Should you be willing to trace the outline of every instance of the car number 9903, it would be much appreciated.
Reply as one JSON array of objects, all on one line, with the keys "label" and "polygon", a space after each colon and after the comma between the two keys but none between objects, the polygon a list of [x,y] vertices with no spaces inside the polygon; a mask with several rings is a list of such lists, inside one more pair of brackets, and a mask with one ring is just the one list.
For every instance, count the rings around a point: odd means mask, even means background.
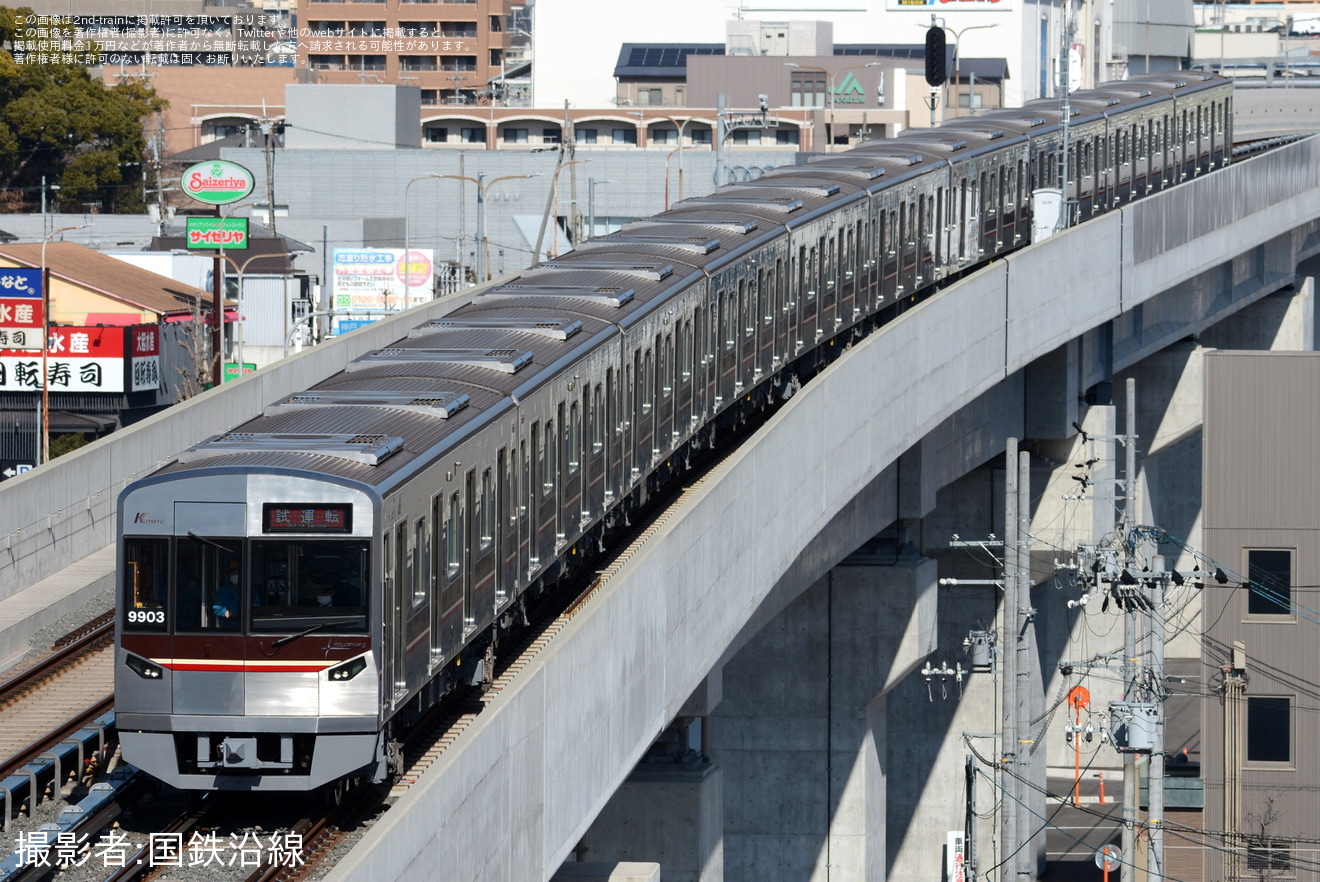
[{"label": "car number 9903", "polygon": [[135,624],[164,624],[165,618],[165,614],[163,610],[132,609],[127,612],[127,622]]}]

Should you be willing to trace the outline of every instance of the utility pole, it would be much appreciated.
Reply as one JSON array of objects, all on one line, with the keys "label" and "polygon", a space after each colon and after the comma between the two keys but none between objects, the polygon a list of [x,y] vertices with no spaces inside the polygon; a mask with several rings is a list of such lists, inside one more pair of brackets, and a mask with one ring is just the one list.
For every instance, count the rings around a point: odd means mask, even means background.
[{"label": "utility pole", "polygon": [[1029,729],[1032,717],[1032,669],[1036,657],[1035,636],[1035,612],[1031,600],[1030,524],[1031,520],[1030,491],[1030,453],[1019,450],[1017,458],[1018,474],[1016,584],[1015,612],[1016,648],[1019,658],[1016,666],[1017,760],[1019,775],[1019,798],[1024,805],[1017,814],[1018,832],[1017,879],[1021,882],[1033,882],[1037,877],[1037,854],[1032,842],[1036,820],[1024,806],[1029,801],[1035,802],[1035,791],[1020,779],[1033,776],[1031,766],[1035,750],[1034,738]]},{"label": "utility pole", "polygon": [[725,121],[725,95],[720,92],[717,96],[717,122],[715,135],[716,141],[715,183],[716,188],[722,187],[726,182],[726,175],[724,151]]},{"label": "utility pole", "polygon": [[1018,560],[1018,499],[1017,438],[1009,438],[1006,443],[1005,462],[1004,571],[1003,626],[1003,678],[1001,682],[1002,707],[1001,776],[1003,789],[999,864],[1012,871],[1011,876],[1004,872],[1001,877],[1016,878],[1016,857],[1019,848],[1017,815],[1021,812],[1017,762],[1018,733],[1017,720],[1018,714],[1016,689],[1019,657],[1016,647]]},{"label": "utility pole", "polygon": [[[1158,702],[1149,763],[1148,830],[1149,851],[1147,865],[1147,882],[1159,882],[1164,879],[1164,785],[1165,715],[1161,695],[1157,694],[1150,699]],[[1153,578],[1146,584],[1150,594],[1150,664],[1152,671],[1151,681],[1161,690],[1164,679],[1164,655],[1165,629],[1164,604],[1167,582],[1162,558],[1156,555],[1152,560]]]},{"label": "utility pole", "polygon": [[1228,850],[1225,879],[1236,880],[1242,878],[1242,857],[1244,840],[1241,833],[1242,801],[1241,769],[1243,756],[1244,708],[1244,696],[1246,685],[1246,655],[1244,642],[1234,641],[1230,664],[1223,666],[1224,682],[1224,777],[1225,783],[1223,828],[1226,832],[1225,841]]},{"label": "utility pole", "polygon": [[[1124,566],[1129,573],[1134,567],[1134,544],[1133,527],[1138,523],[1136,465],[1136,425],[1135,378],[1127,378],[1126,385],[1125,460],[1123,517],[1126,527],[1118,533],[1124,537]],[[1135,753],[1129,749],[1123,753],[1123,768],[1122,853],[1125,857],[1121,870],[1121,882],[1134,882],[1134,865],[1137,800],[1139,784]],[[1124,612],[1124,655],[1122,669],[1123,683],[1122,698],[1126,702],[1135,700],[1133,690],[1136,679],[1136,611],[1133,604],[1126,604]]]}]

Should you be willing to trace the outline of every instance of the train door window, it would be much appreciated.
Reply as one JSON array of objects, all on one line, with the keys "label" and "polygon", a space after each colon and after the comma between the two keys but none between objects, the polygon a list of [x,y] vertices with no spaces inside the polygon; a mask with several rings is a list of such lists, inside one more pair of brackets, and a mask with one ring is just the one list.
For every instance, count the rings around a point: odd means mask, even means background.
[{"label": "train door window", "polygon": [[694,370],[693,353],[693,326],[691,320],[681,323],[679,337],[679,359],[682,382],[688,382]]},{"label": "train door window", "polygon": [[528,446],[528,442],[525,438],[519,444],[521,471],[519,492],[516,497],[518,501],[517,516],[521,518],[526,517],[532,502],[533,475],[531,454]]},{"label": "train door window", "polygon": [[206,629],[237,630],[241,622],[240,590],[244,571],[244,562],[239,543],[180,537],[176,546],[176,581],[178,596],[176,618],[178,630]]},{"label": "train door window", "polygon": [[829,237],[827,241],[822,238],[822,248],[824,280],[824,289],[831,289],[835,287],[839,269],[839,256],[838,251],[839,243],[837,235]]},{"label": "train door window", "polygon": [[415,609],[426,602],[429,591],[428,577],[430,570],[429,560],[430,556],[429,539],[427,528],[426,518],[422,517],[414,523],[414,564],[412,568],[412,604]]},{"label": "train door window", "polygon": [[496,517],[495,490],[494,486],[495,476],[489,467],[482,472],[479,493],[475,501],[474,522],[478,528],[479,548],[483,551],[489,548],[493,543]]},{"label": "train door window", "polygon": [[648,349],[643,356],[641,370],[638,375],[638,393],[642,416],[651,413],[654,401],[654,364],[652,352]]},{"label": "train door window", "polygon": [[[555,429],[557,424],[552,420],[548,420],[545,425],[543,441],[545,453],[545,465],[543,481],[543,498],[552,496],[558,483],[559,473],[559,462],[558,453],[560,445]],[[562,416],[562,404],[560,408]]]},{"label": "train door window", "polygon": [[399,592],[400,601],[403,592],[408,591],[412,581],[412,574],[415,570],[413,555],[413,550],[408,545],[408,534],[406,522],[400,522],[394,530],[394,589]]},{"label": "train door window", "polygon": [[803,300],[816,300],[816,293],[820,288],[820,274],[821,256],[820,247],[817,243],[807,253],[807,287],[803,291]]},{"label": "train door window", "polygon": [[501,485],[499,514],[511,528],[515,526],[520,513],[520,503],[522,498],[520,488],[522,466],[517,447],[511,444],[507,453],[503,448],[500,452],[500,458],[504,463],[501,479],[504,483]]},{"label": "train door window", "polygon": [[667,399],[671,396],[673,389],[673,335],[665,335],[663,345],[660,349],[660,357],[659,376],[662,397]]},{"label": "train door window", "polygon": [[767,327],[772,323],[771,289],[772,281],[772,271],[763,264],[758,270],[756,283],[757,299],[752,318],[753,326],[759,322]]},{"label": "train door window", "polygon": [[740,319],[745,333],[750,331],[748,319],[749,311],[749,291],[745,278],[739,278],[737,288],[737,308],[740,313]]},{"label": "train door window", "polygon": [[739,284],[742,316],[745,338],[751,338],[755,332],[756,296],[757,298],[756,280],[754,276],[750,284],[745,280],[740,280]]},{"label": "train door window", "polygon": [[[616,427],[617,413],[617,390],[612,366],[606,370],[605,397],[605,410],[603,414],[603,421],[602,434],[606,437],[610,437],[611,427]],[[621,435],[621,430],[614,428],[614,434]]]},{"label": "train door window", "polygon": [[591,402],[589,427],[593,456],[598,456],[604,451],[604,398],[603,387],[597,383],[591,390]]},{"label": "train door window", "polygon": [[445,543],[444,526],[443,493],[432,498],[431,503],[431,546],[435,551],[430,560],[432,582],[443,590],[446,574],[444,570]]},{"label": "train door window", "polygon": [[[445,522],[445,571],[448,579],[455,580],[462,570],[463,554],[463,512],[460,494],[454,492],[449,499],[447,516]],[[454,587],[454,593],[445,604],[447,609],[456,600],[458,588]]]},{"label": "train door window", "polygon": [[695,373],[700,366],[705,366],[708,342],[704,321],[705,313],[699,304],[694,310],[692,324],[692,355],[691,370]]},{"label": "train door window", "polygon": [[732,290],[728,292],[721,292],[721,312],[723,320],[723,331],[726,350],[732,350],[736,344],[737,337],[738,303],[732,302],[733,298]]},{"label": "train door window", "polygon": [[536,447],[536,468],[540,478],[541,499],[548,497],[554,492],[554,474],[553,453],[555,436],[554,431],[554,422],[550,420],[545,422],[544,429],[539,438],[534,438],[534,443]]},{"label": "train door window", "polygon": [[124,598],[122,604],[124,611],[124,630],[129,631],[162,631],[166,629],[169,610],[168,589],[169,540],[162,538],[126,538],[124,548]]},{"label": "train door window", "polygon": [[[439,605],[441,613],[447,613],[462,602],[462,580],[458,578],[462,569],[462,511],[459,493],[452,493],[448,500],[447,508],[444,512],[443,523],[441,553],[437,555],[438,565],[443,567]],[[438,522],[442,513],[439,508],[443,505],[443,496],[436,499],[436,517]]]},{"label": "train door window", "polygon": [[582,446],[581,412],[578,401],[574,401],[569,404],[568,412],[569,416],[566,427],[565,438],[565,453],[564,460],[568,474],[575,474],[579,469]]}]

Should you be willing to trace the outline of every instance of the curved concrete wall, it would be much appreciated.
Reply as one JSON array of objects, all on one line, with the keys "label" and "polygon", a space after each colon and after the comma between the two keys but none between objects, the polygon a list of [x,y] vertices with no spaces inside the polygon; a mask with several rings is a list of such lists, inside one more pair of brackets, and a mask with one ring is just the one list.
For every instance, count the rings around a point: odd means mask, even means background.
[{"label": "curved concrete wall", "polygon": [[[333,880],[447,879],[549,879],[652,742],[765,602],[791,576],[805,586],[892,519],[894,512],[874,499],[879,478],[897,457],[962,407],[1021,367],[1083,332],[1160,293],[1161,288],[1134,290],[1133,238],[1163,217],[1144,202],[1031,247],[955,285],[853,348],[808,386],[684,502],[591,603],[453,745],[327,878]],[[1295,194],[1280,212],[1261,210],[1211,232],[1238,241],[1238,251],[1292,232],[1301,211],[1311,223],[1320,210],[1315,187]],[[1194,240],[1141,265],[1141,276],[1176,285],[1237,251],[1199,253]],[[1154,199],[1218,198],[1226,187],[1251,187],[1253,176],[1277,174],[1279,168],[1258,159]],[[1300,144],[1301,154],[1276,161],[1309,160],[1311,148]]]}]

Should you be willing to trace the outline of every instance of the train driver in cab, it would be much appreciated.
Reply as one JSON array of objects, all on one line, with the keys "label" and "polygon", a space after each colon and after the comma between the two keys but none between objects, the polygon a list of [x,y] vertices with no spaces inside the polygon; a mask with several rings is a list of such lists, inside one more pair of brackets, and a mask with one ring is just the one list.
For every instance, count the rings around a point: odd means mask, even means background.
[{"label": "train driver in cab", "polygon": [[227,579],[217,589],[213,599],[212,612],[220,628],[234,629],[239,626],[239,567],[237,561],[231,561],[228,566]]}]

